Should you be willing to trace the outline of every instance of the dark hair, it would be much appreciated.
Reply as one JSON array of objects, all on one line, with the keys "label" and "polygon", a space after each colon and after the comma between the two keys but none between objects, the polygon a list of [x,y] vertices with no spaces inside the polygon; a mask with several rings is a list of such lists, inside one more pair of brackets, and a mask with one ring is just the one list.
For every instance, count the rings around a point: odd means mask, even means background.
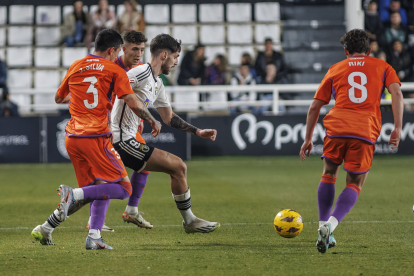
[{"label": "dark hair", "polygon": [[252,63],[252,58],[250,54],[246,52],[242,54],[242,59],[245,58],[247,59],[245,60],[247,61],[243,62],[249,65],[253,64]]},{"label": "dark hair", "polygon": [[359,53],[367,53],[369,50],[369,36],[367,32],[361,29],[353,29],[345,34],[340,40],[341,43],[344,47],[350,54]]},{"label": "dark hair", "polygon": [[73,13],[75,17],[75,21],[79,21],[80,20],[84,23],[82,24],[86,24],[87,22],[86,16],[87,16],[83,10],[82,8],[80,18],[76,12],[75,5],[76,2],[82,2],[82,5],[84,5],[82,0],[74,0],[72,6],[73,4],[74,11],[73,9]]},{"label": "dark hair", "polygon": [[273,42],[272,38],[268,37],[265,38],[265,43],[269,42]]},{"label": "dark hair", "polygon": [[124,34],[124,43],[130,43],[137,44],[146,43],[148,40],[143,33],[135,31],[136,30],[132,30],[127,32]]},{"label": "dark hair", "polygon": [[168,50],[172,53],[180,52],[181,50],[181,41],[177,40],[171,36],[167,34],[159,34],[151,40],[150,47],[150,51],[152,55],[157,56],[160,54],[162,50]]},{"label": "dark hair", "polygon": [[[217,66],[217,70],[221,73],[227,72],[226,71],[226,59],[222,54],[218,54],[215,58],[216,59],[218,58],[220,60],[220,64]],[[214,67],[214,60],[212,64]]]},{"label": "dark hair", "polygon": [[112,29],[105,29],[101,31],[100,31],[96,37],[95,42],[95,51],[102,52],[106,51],[108,49],[113,47],[117,50],[123,43],[123,41],[121,35],[116,31]]}]

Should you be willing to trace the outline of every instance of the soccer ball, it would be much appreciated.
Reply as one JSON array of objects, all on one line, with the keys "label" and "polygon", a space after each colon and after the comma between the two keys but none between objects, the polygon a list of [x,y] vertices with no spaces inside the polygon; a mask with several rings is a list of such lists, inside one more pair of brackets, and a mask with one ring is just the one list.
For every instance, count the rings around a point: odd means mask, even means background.
[{"label": "soccer ball", "polygon": [[274,226],[277,233],[281,236],[285,238],[293,238],[299,235],[301,232],[303,228],[303,220],[299,213],[293,210],[289,209],[285,209],[285,210],[280,211],[276,216],[274,220]]}]

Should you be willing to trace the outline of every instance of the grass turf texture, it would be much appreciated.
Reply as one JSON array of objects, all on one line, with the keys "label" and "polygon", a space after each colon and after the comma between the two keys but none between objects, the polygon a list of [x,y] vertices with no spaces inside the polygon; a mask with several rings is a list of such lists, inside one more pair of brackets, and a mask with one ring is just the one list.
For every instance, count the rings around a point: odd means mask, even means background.
[{"label": "grass turf texture", "polygon": [[[54,190],[62,183],[77,186],[72,164],[16,164],[0,165],[0,275],[76,275],[99,275],[103,274],[132,275],[138,274],[155,275],[334,275],[412,275],[414,270],[413,253],[413,237],[414,219],[411,208],[414,203],[413,170],[414,157],[388,157],[376,156],[368,179],[354,208],[334,232],[339,245],[324,254],[318,253],[315,244],[317,238],[318,216],[316,193],[322,170],[322,161],[314,156],[302,163],[298,157],[254,158],[248,157],[198,158],[188,162],[188,182],[192,192],[193,213],[202,218],[221,222],[222,226],[215,233],[187,235],[180,225],[182,220],[171,196],[168,176],[160,173],[151,173],[146,189],[140,202],[139,210],[145,212],[144,217],[155,226],[150,230],[141,229],[131,224],[124,224],[121,217],[127,201],[112,200],[105,223],[115,229],[115,233],[103,233],[104,239],[116,249],[112,251],[85,251],[84,246],[89,208],[84,208],[72,216],[52,233],[55,246],[42,246],[32,241],[30,233],[35,226],[44,222],[60,201]],[[285,208],[293,208],[304,217],[304,231],[295,239],[284,239],[275,232],[272,222],[277,212]],[[336,185],[336,198],[345,186],[345,172],[341,169]]]}]

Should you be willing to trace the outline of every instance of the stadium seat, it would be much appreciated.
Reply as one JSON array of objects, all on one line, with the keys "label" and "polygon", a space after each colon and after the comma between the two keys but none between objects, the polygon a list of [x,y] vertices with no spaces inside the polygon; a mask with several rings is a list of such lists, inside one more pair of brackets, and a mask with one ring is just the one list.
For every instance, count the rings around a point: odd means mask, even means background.
[{"label": "stadium seat", "polygon": [[0,6],[0,25],[5,25],[7,22],[7,7],[5,6]]},{"label": "stadium seat", "polygon": [[73,62],[84,57],[88,54],[87,48],[83,47],[81,48],[64,48],[62,51],[62,66],[65,67],[70,67]]},{"label": "stadium seat", "polygon": [[0,48],[0,58],[1,60],[5,60],[6,56],[5,55],[5,49],[4,48]]},{"label": "stadium seat", "polygon": [[198,111],[199,109],[198,105],[199,99],[199,93],[197,92],[182,92],[178,93],[174,93],[174,99],[173,103],[178,103],[175,105],[173,105],[173,109],[178,112],[183,111],[183,112],[190,111]]},{"label": "stadium seat", "polygon": [[51,68],[54,67],[58,68],[60,65],[60,49],[58,48],[36,48],[35,50],[34,57],[35,55],[34,63],[35,67]]},{"label": "stadium seat", "polygon": [[249,25],[229,25],[227,31],[227,37],[228,43],[233,44],[251,44],[252,42],[252,27],[249,23]]},{"label": "stadium seat", "polygon": [[255,42],[258,43],[264,43],[265,39],[269,37],[274,41],[272,42],[276,44],[280,42],[280,25],[276,24],[259,24],[255,26]]},{"label": "stadium seat", "polygon": [[320,63],[322,67],[320,68],[328,68],[334,64],[344,59],[344,55],[343,50],[339,49],[340,50],[324,51],[288,51],[284,52],[285,62],[293,69],[305,69],[301,67],[304,63],[308,64],[308,68],[312,68],[314,63]]},{"label": "stadium seat", "polygon": [[154,4],[149,4],[144,6],[144,16],[145,22],[152,24],[163,23],[169,23],[170,19],[169,12],[169,5],[165,4],[158,4],[152,5]]},{"label": "stadium seat", "polygon": [[186,26],[181,25],[177,25],[173,27],[172,31],[172,35],[173,37],[182,41],[182,44],[188,44],[192,45],[197,44],[198,40],[197,33],[197,29],[195,25],[184,25]]},{"label": "stadium seat", "polygon": [[200,4],[199,7],[199,18],[200,22],[206,23],[215,22],[223,22],[224,20],[224,8],[223,4]]},{"label": "stadium seat", "polygon": [[172,5],[172,22],[175,23],[195,23],[197,20],[197,8],[195,4],[176,4]]},{"label": "stadium seat", "polygon": [[[125,6],[122,4],[121,4],[117,6],[116,10],[117,18],[119,19],[125,11]],[[136,5],[138,11],[142,12],[142,6],[138,4],[137,7]]]},{"label": "stadium seat", "polygon": [[224,26],[220,25],[202,25],[200,28],[200,42],[204,44],[224,44],[224,39],[225,35]]},{"label": "stadium seat", "polygon": [[255,3],[254,9],[255,21],[258,22],[276,22],[280,20],[280,7],[279,3],[275,2],[274,3],[270,2],[266,3]]},{"label": "stadium seat", "polygon": [[0,47],[1,47],[5,46],[6,42],[6,28],[2,27],[0,27]]},{"label": "stadium seat", "polygon": [[33,24],[34,14],[34,6],[32,5],[11,5],[9,8],[9,24]]},{"label": "stadium seat", "polygon": [[223,91],[218,91],[220,92],[210,92],[208,97],[207,98],[207,102],[216,102],[216,104],[209,105],[203,106],[203,110],[208,111],[214,111],[223,110],[223,111],[228,109],[226,102],[227,102],[227,92]]},{"label": "stadium seat", "polygon": [[66,75],[68,70],[65,70],[61,72],[60,77],[60,83],[61,83]]},{"label": "stadium seat", "polygon": [[224,46],[206,46],[205,49],[205,55],[206,59],[205,64],[210,65],[213,61],[215,57],[219,54],[226,56],[226,51]]},{"label": "stadium seat", "polygon": [[252,14],[251,9],[251,4],[249,3],[229,3],[227,4],[226,13],[226,17],[228,22],[250,22],[252,18],[251,17]]},{"label": "stadium seat", "polygon": [[28,45],[32,45],[33,43],[33,27],[31,26],[10,26],[8,29],[8,45],[13,46]]},{"label": "stadium seat", "polygon": [[[36,70],[34,76],[34,86],[36,89],[43,88],[52,88],[57,89],[60,84],[60,72],[56,70]],[[51,94],[43,94],[39,93],[34,95],[33,101],[34,105],[49,104],[55,104],[54,96]],[[47,108],[41,107],[39,108],[35,108],[35,111],[40,112],[44,112],[57,111],[57,108]]]},{"label": "stadium seat", "polygon": [[168,26],[147,26],[145,29],[145,34],[148,39],[147,44],[150,44],[151,41],[156,35],[164,33],[165,34],[170,34],[170,31]]},{"label": "stadium seat", "polygon": [[7,63],[8,67],[25,67],[32,66],[32,48],[30,47],[8,47],[7,52]]},{"label": "stadium seat", "polygon": [[37,27],[35,32],[36,38],[36,45],[39,46],[54,46],[59,44],[60,42],[60,28],[58,27]]},{"label": "stadium seat", "polygon": [[249,53],[254,60],[255,53],[254,55],[254,50],[252,46],[230,46],[229,49],[228,61],[230,65],[232,65],[236,66],[241,64],[241,58],[243,53]]},{"label": "stadium seat", "polygon": [[47,25],[56,24],[56,25],[61,23],[61,7],[59,6],[37,6],[36,9],[36,24],[41,25]]},{"label": "stadium seat", "polygon": [[[99,8],[99,6],[97,5],[91,5],[89,9],[89,13],[92,14],[94,14]],[[115,12],[115,6],[113,5],[109,5],[109,10]]]},{"label": "stadium seat", "polygon": [[[62,12],[63,18],[62,16],[63,20],[65,18],[67,14],[72,13],[73,13],[74,9],[73,5],[66,5],[64,6],[63,7]],[[84,5],[83,7],[83,11],[86,13],[88,13],[88,6]]]},{"label": "stadium seat", "polygon": [[[26,113],[30,111],[30,107],[27,106],[31,103],[30,95],[26,95],[16,94],[13,93],[13,88],[32,88],[32,71],[28,70],[10,69],[8,73],[7,83],[9,87],[10,96],[10,100],[15,103],[19,106],[19,113]],[[26,107],[23,107],[24,104]]]}]

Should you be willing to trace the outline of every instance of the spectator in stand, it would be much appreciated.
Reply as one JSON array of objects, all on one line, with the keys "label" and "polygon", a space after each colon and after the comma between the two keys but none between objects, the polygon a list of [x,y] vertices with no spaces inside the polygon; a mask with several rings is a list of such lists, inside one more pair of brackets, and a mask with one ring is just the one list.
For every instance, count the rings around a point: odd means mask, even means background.
[{"label": "spectator in stand", "polygon": [[250,54],[246,52],[242,54],[241,63],[242,64],[246,64],[250,67],[249,68],[250,73],[252,76],[256,81],[256,83],[260,83],[260,80],[258,80],[257,75],[257,73],[253,65],[253,60]]},{"label": "spectator in stand", "polygon": [[383,25],[380,17],[378,11],[378,4],[374,1],[370,1],[369,5],[368,3],[367,9],[365,13],[365,28],[368,33],[370,37],[370,39],[377,39],[381,33],[383,29]]},{"label": "spectator in stand", "polygon": [[286,68],[283,56],[281,53],[277,52],[273,49],[273,43],[271,38],[265,38],[265,52],[259,52],[256,59],[255,66],[257,74],[261,79],[261,83],[264,83],[266,78],[267,64],[274,64],[277,69],[278,73],[276,77],[276,81],[282,83],[287,83],[286,74]]},{"label": "spectator in stand", "polygon": [[370,44],[371,51],[370,56],[386,61],[386,54],[379,46],[377,41],[376,40],[372,40]]},{"label": "spectator in stand", "polygon": [[0,88],[2,88],[2,94],[1,92],[2,97],[5,97],[9,92],[8,93],[7,80],[7,68],[5,62],[0,58]]},{"label": "spectator in stand", "polygon": [[98,4],[99,8],[92,16],[92,24],[89,29],[86,39],[86,46],[90,49],[92,41],[94,41],[96,36],[101,30],[106,29],[113,29],[116,27],[117,21],[115,13],[109,9],[108,0],[99,0]]},{"label": "spectator in stand", "polygon": [[145,22],[143,16],[141,12],[137,10],[137,5],[138,5],[135,0],[126,0],[125,2],[124,0],[125,11],[121,16],[119,19],[118,25],[119,25],[118,29],[122,36],[123,36],[126,31],[134,30],[140,32],[144,33],[145,27]]},{"label": "spectator in stand", "polygon": [[406,11],[402,8],[401,7],[401,2],[398,0],[380,0],[379,8],[380,10],[380,14],[382,22],[387,23],[391,22],[391,18],[390,18],[392,13],[399,12],[401,16],[401,22],[403,26],[407,26],[407,15]]},{"label": "spectator in stand", "polygon": [[222,85],[226,84],[226,59],[223,55],[219,54],[215,57],[215,58],[212,64],[206,68],[206,69],[203,82],[204,85]]},{"label": "spectator in stand", "polygon": [[395,12],[391,14],[390,19],[390,27],[386,28],[383,35],[383,39],[382,46],[386,46],[386,45],[390,46],[394,40],[399,40],[402,44],[406,43],[407,39],[407,34],[406,30],[401,24],[401,17],[399,13]]},{"label": "spectator in stand", "polygon": [[192,85],[196,86],[201,84],[205,73],[205,65],[204,63],[206,59],[204,55],[205,50],[205,46],[201,44],[198,44],[193,51],[190,51],[186,53],[181,63],[179,76],[177,82],[180,85]]},{"label": "spectator in stand", "polygon": [[11,102],[9,98],[10,94],[4,94],[2,97],[2,101],[0,101],[0,117],[20,117],[17,106],[15,103]]},{"label": "spectator in stand", "polygon": [[411,76],[411,61],[410,54],[405,51],[404,52],[403,44],[398,40],[394,40],[392,43],[392,51],[387,59],[389,64],[392,66],[397,73],[398,77],[399,77],[400,81],[409,81]]},{"label": "spectator in stand", "polygon": [[76,1],[73,3],[74,11],[71,13],[67,14],[64,19],[64,23],[61,28],[61,34],[62,40],[61,38],[62,43],[66,44],[67,47],[72,47],[76,44],[79,44],[84,42],[87,32],[91,25],[91,19],[89,14],[83,11],[83,1]]},{"label": "spectator in stand", "polygon": [[[245,62],[240,66],[238,70],[234,72],[230,82],[230,84],[234,86],[239,85],[256,85],[256,81],[251,72],[251,63]],[[255,101],[257,96],[256,91],[248,91],[250,92],[244,91],[246,92],[232,92],[228,93],[228,101]],[[244,106],[231,107],[229,108],[231,116],[237,113],[237,112],[241,112],[245,110],[252,110],[253,106],[242,105]]]},{"label": "spectator in stand", "polygon": [[408,16],[407,22],[407,26],[409,33],[414,34],[414,0],[409,0],[411,1],[407,1],[407,18]]}]

